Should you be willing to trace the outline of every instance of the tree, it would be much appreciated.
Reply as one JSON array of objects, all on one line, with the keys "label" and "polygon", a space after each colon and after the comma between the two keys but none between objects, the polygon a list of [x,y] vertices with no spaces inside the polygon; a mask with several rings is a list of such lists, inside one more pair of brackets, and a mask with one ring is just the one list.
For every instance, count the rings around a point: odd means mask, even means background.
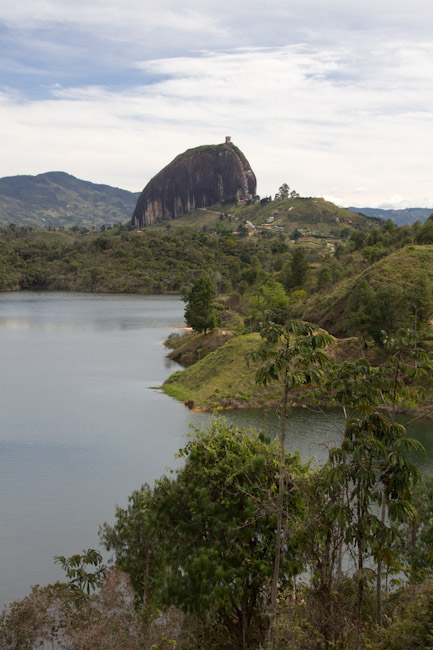
[{"label": "tree", "polygon": [[267,323],[271,321],[283,324],[287,319],[290,304],[290,300],[281,284],[270,277],[265,283],[260,285],[252,296],[249,298],[247,306],[247,320],[252,328],[258,328],[260,323]]},{"label": "tree", "polygon": [[[355,231],[351,233],[350,238],[351,246],[353,250],[360,250],[363,246],[365,242],[366,238],[366,235],[360,231]],[[343,231],[341,232],[342,236],[344,237],[346,235],[343,235]],[[346,233],[346,229],[344,229],[345,231]]]},{"label": "tree", "polygon": [[[194,435],[179,454],[186,462],[173,478],[163,477],[155,487],[151,512],[151,521],[157,536],[158,548],[164,559],[159,580],[161,600],[166,606],[175,605],[188,614],[196,614],[211,627],[224,627],[234,647],[245,650],[255,647],[262,641],[268,623],[262,609],[269,596],[268,586],[271,577],[276,522],[274,501],[278,486],[278,447],[221,420],[213,419],[208,430],[195,430]],[[286,456],[285,463],[287,482],[284,497],[284,508],[292,519],[293,533],[285,538],[280,577],[285,582],[300,569],[295,523],[302,510],[301,490],[296,487],[305,471],[297,456]]]},{"label": "tree", "polygon": [[413,318],[413,328],[416,334],[419,330],[431,317],[433,313],[433,298],[431,284],[428,275],[425,271],[421,271],[417,275],[414,283],[407,295],[405,296],[405,300],[409,305],[411,314]]},{"label": "tree", "polygon": [[[64,556],[55,556],[54,562],[60,564],[66,575],[69,580],[69,584],[72,588],[89,595],[91,590],[94,590],[100,587],[108,569],[102,563],[102,555],[94,549],[88,549],[87,551],[83,550],[81,554],[75,554],[67,558]],[[96,567],[93,573],[88,571],[91,566]]]},{"label": "tree", "polygon": [[[392,338],[382,331],[382,344],[386,358],[380,366],[373,368],[366,359],[329,366],[322,394],[315,392],[314,400],[329,403],[327,396],[332,395],[333,403],[343,406],[346,419],[346,435],[358,436],[356,454],[358,458],[365,453],[365,463],[370,467],[369,484],[358,488],[371,491],[362,509],[369,506],[368,498],[376,502],[379,513],[375,527],[375,537],[370,542],[357,540],[357,544],[364,544],[364,551],[368,544],[377,564],[376,585],[377,623],[382,625],[382,567],[396,565],[389,543],[394,542],[390,529],[386,525],[386,515],[395,520],[409,512],[413,516],[414,511],[400,504],[411,500],[410,488],[417,478],[417,472],[406,460],[405,453],[410,450],[423,448],[415,441],[407,438],[405,429],[396,422],[397,406],[423,403],[423,391],[421,385],[428,385],[433,369],[431,361],[423,349],[415,345],[416,333],[401,329]],[[358,585],[358,607],[362,602],[362,585]],[[342,488],[334,494],[336,499],[341,506]],[[358,554],[358,566],[363,566],[363,558]],[[364,417],[358,420],[354,418],[355,413]],[[342,449],[349,449],[346,439]],[[386,415],[377,413],[379,407]],[[347,456],[343,464],[348,465]],[[348,482],[344,489],[348,492]],[[347,529],[347,521],[342,521]]]},{"label": "tree", "polygon": [[216,328],[217,322],[214,304],[215,294],[215,289],[208,274],[203,274],[195,283],[184,298],[186,303],[185,312],[185,320],[194,330],[205,333],[209,330],[211,331]]},{"label": "tree", "polygon": [[272,579],[268,647],[272,644],[276,618],[278,585],[280,577],[280,567],[283,532],[284,495],[286,478],[285,473],[285,442],[289,392],[294,389],[312,385],[323,380],[324,376],[321,368],[327,361],[327,357],[324,351],[325,346],[333,340],[329,335],[322,333],[316,333],[313,325],[296,321],[290,321],[281,326],[271,322],[262,328],[261,333],[263,342],[259,349],[250,356],[251,360],[260,361],[260,366],[256,373],[256,383],[266,385],[274,380],[283,384],[282,408],[279,439],[280,457],[277,510],[276,508],[277,524],[274,554],[274,569]]},{"label": "tree", "polygon": [[291,263],[289,269],[283,269],[282,276],[282,280],[286,289],[289,290],[293,288],[302,288],[307,282],[309,271],[309,267],[304,248],[296,245],[293,250]]},{"label": "tree", "polygon": [[249,234],[249,230],[247,225],[243,223],[242,223],[238,226],[237,231],[238,235],[241,237],[247,237]]},{"label": "tree", "polygon": [[366,336],[371,337],[378,346],[383,346],[384,333],[388,335],[397,330],[403,319],[403,294],[397,286],[381,286],[376,292],[364,278],[354,289],[348,300],[349,313],[348,318],[349,328],[353,331],[361,334],[366,344]]},{"label": "tree", "polygon": [[433,573],[433,476],[424,476],[413,492],[413,503],[416,509],[416,516],[412,521],[403,523],[400,528],[401,542],[400,556],[402,561],[403,569],[408,576],[411,584],[418,584],[431,577]]},{"label": "tree", "polygon": [[433,244],[433,214],[428,217],[428,218],[422,226],[421,226],[416,234],[416,242],[419,244]]},{"label": "tree", "polygon": [[317,282],[319,290],[325,290],[332,285],[333,281],[332,271],[329,265],[325,264],[320,267],[317,276]]},{"label": "tree", "polygon": [[[353,607],[353,584],[343,573],[344,531],[328,507],[334,503],[342,501],[343,493],[330,492],[327,476],[327,465],[310,474],[306,494],[307,505],[305,515],[301,523],[304,554],[310,581],[306,591],[311,611],[309,618],[313,626],[323,639],[323,646],[318,639],[315,647],[327,650],[334,648],[347,648],[352,625]],[[350,627],[344,622],[350,620]]]},{"label": "tree", "polygon": [[[371,556],[379,563],[395,564],[392,548],[395,532],[380,512],[386,503],[390,522],[414,517],[415,511],[410,502],[412,485],[418,479],[418,471],[406,460],[405,453],[421,446],[417,442],[407,438],[403,425],[390,422],[381,414],[374,412],[360,419],[351,419],[346,422],[345,438],[341,447],[330,450],[330,463],[328,469],[327,483],[330,491],[335,497],[328,506],[328,515],[339,523],[344,532],[346,544],[354,547],[356,562],[355,578],[357,585],[354,650],[360,647],[361,617],[365,585],[374,577],[374,573],[366,564],[366,557]],[[381,597],[377,601],[379,626],[381,623]],[[341,501],[342,488],[347,497],[345,501]]]},{"label": "tree", "polygon": [[149,512],[152,502],[152,489],[145,483],[140,489],[134,491],[128,499],[129,503],[127,508],[116,507],[116,522],[113,527],[105,523],[100,528],[99,534],[101,542],[108,551],[114,551],[116,558],[116,567],[128,575],[135,594],[135,599],[137,603],[143,604],[146,616],[148,616],[155,590],[155,583],[160,559],[157,550],[157,541],[154,537],[152,528],[149,522]]},{"label": "tree", "polygon": [[290,188],[287,183],[283,183],[280,187],[278,193],[275,194],[275,200],[285,199],[289,199],[289,194]]},{"label": "tree", "polygon": [[375,301],[375,308],[372,315],[371,330],[371,335],[377,345],[383,346],[383,332],[390,334],[396,332],[401,325],[404,318],[404,299],[403,294],[400,288],[394,285],[388,286],[380,286],[376,292]]},{"label": "tree", "polygon": [[374,370],[376,386],[379,390],[380,399],[378,403],[387,411],[389,419],[394,422],[396,417],[397,407],[423,403],[427,392],[431,386],[433,375],[433,363],[429,354],[419,343],[419,336],[414,330],[401,328],[393,336],[389,336],[384,333],[383,340],[383,348],[386,355],[386,360]]},{"label": "tree", "polygon": [[348,320],[349,328],[354,332],[361,334],[364,339],[364,343],[366,346],[366,336],[370,333],[371,325],[371,315],[375,306],[375,294],[374,290],[364,278],[354,288],[349,297],[348,304],[349,311]]}]

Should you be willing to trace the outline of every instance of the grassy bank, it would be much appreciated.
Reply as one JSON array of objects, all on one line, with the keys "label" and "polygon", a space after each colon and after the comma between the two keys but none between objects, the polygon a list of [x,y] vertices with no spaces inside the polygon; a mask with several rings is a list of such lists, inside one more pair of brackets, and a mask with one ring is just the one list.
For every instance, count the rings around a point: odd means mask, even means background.
[{"label": "grassy bank", "polygon": [[235,336],[197,362],[182,371],[178,371],[169,377],[162,387],[165,393],[188,404],[192,408],[200,410],[211,410],[219,408],[246,408],[277,404],[281,398],[281,391],[279,386],[262,387],[258,388],[255,383],[255,364],[247,365],[246,356],[258,346],[260,337],[258,333]]},{"label": "grassy bank", "polygon": [[[172,337],[165,343],[174,349],[168,356],[188,365],[185,369],[175,372],[164,382],[162,389],[165,393],[183,402],[191,409],[209,411],[220,409],[235,409],[267,407],[276,409],[281,403],[283,390],[280,384],[272,383],[266,387],[256,385],[255,378],[257,365],[246,360],[247,356],[259,346],[261,339],[259,333],[255,333],[233,336],[216,331],[207,335],[191,332],[181,336]],[[372,345],[365,349],[362,342],[355,337],[336,339],[328,349],[329,359],[334,362],[354,361],[362,357],[367,359],[374,366],[379,366],[384,360],[384,351]],[[409,402],[405,405],[399,405],[397,411],[417,417],[426,414],[433,405],[433,394],[430,390],[423,403],[416,406]],[[290,400],[293,404],[299,401],[297,394],[292,393]]]}]

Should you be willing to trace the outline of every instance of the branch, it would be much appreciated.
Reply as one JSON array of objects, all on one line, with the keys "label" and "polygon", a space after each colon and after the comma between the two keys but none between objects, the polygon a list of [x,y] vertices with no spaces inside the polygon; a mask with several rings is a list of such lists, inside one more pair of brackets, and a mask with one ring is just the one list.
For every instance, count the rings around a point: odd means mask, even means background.
[{"label": "branch", "polygon": [[406,428],[414,422],[420,419],[427,417],[427,415],[428,415],[433,412],[433,407],[430,408],[430,409],[418,416],[409,421],[405,426]]},{"label": "branch", "polygon": [[392,419],[392,413],[390,408],[385,398],[382,390],[380,390],[380,394],[382,401],[383,405],[385,408],[387,412],[389,417]]},{"label": "branch", "polygon": [[307,405],[304,407],[311,412],[320,413],[326,418],[328,419],[330,423],[337,431],[339,433],[344,436],[344,429],[342,429],[335,423],[321,406],[319,406],[316,408],[310,407]]}]

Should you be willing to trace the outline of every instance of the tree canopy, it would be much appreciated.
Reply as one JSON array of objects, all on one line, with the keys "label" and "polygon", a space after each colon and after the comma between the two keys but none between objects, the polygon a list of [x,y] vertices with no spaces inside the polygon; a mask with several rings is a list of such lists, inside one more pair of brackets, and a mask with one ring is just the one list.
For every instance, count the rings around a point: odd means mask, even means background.
[{"label": "tree canopy", "polygon": [[196,331],[205,333],[216,328],[217,322],[216,313],[214,304],[215,294],[215,289],[209,275],[203,274],[193,285],[186,295],[185,320]]},{"label": "tree canopy", "polygon": [[[278,491],[279,459],[278,447],[253,434],[228,424],[225,420],[213,419],[208,429],[196,430],[179,455],[186,463],[173,477],[165,476],[158,481],[151,496],[147,489],[135,495],[138,507],[117,510],[115,527],[104,526],[103,540],[107,546],[116,550],[122,568],[132,575],[133,584],[137,584],[137,567],[142,581],[154,590],[153,600],[164,606],[177,606],[187,614],[200,616],[214,631],[224,629],[231,639],[232,646],[244,650],[255,646],[263,639],[267,624],[266,607],[273,564],[276,523],[276,495]],[[296,533],[298,518],[302,515],[303,504],[301,484],[305,470],[297,455],[286,455],[285,464],[287,481],[283,507],[290,518],[289,529],[284,536],[279,585],[284,586],[290,577],[301,569],[300,550]],[[146,540],[153,539],[153,576],[146,575],[144,563]],[[137,562],[125,562],[125,548],[129,548],[130,559],[136,558]],[[138,538],[141,502],[141,543]]]}]

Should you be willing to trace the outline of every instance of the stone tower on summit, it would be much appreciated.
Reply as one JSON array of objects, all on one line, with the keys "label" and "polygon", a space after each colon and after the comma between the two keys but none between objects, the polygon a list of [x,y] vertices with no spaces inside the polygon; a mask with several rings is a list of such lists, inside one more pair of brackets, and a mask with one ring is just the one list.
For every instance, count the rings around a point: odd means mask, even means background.
[{"label": "stone tower on summit", "polygon": [[188,150],[177,157],[150,180],[139,197],[132,219],[136,226],[150,225],[159,221],[174,219],[198,208],[204,208],[229,198],[248,199],[256,194],[256,178],[244,154],[233,144],[229,135],[223,144],[202,146]]}]

